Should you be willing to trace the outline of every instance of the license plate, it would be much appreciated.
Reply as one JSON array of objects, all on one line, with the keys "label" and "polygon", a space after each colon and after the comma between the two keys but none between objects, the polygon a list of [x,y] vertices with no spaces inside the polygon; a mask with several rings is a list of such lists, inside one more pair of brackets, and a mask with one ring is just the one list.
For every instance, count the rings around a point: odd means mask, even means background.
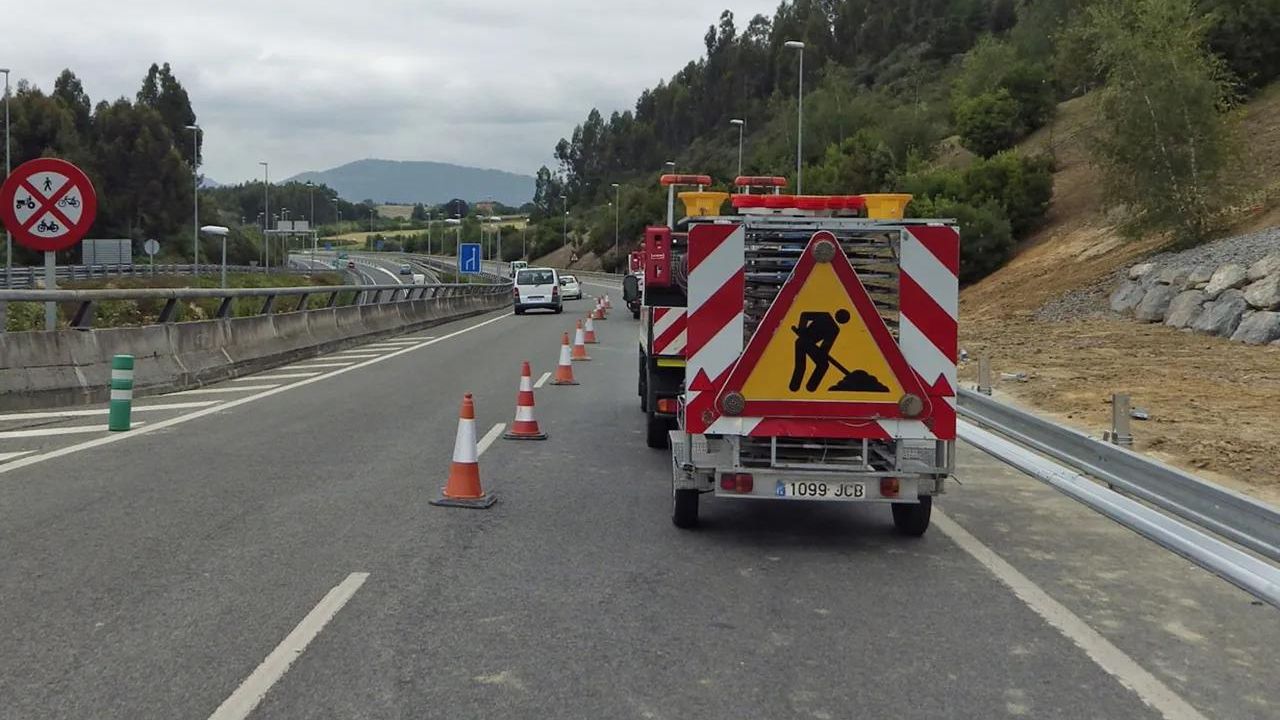
[{"label": "license plate", "polygon": [[857,482],[839,483],[804,481],[777,481],[775,488],[775,496],[780,497],[825,500],[858,500],[866,497],[866,484]]},{"label": "license plate", "polygon": [[536,296],[530,295],[527,299],[531,301],[540,301],[545,299],[545,297],[543,296]]}]

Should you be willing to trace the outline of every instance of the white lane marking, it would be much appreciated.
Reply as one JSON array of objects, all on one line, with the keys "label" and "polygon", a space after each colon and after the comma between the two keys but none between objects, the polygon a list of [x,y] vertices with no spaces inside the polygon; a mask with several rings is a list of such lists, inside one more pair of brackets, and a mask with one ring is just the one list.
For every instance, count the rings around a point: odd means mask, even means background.
[{"label": "white lane marking", "polygon": [[344,363],[317,363],[302,365],[294,365],[281,369],[292,370],[303,370],[325,368],[343,368],[353,366],[356,364],[354,363],[342,362]]},{"label": "white lane marking", "polygon": [[506,423],[497,423],[477,442],[477,457],[483,454],[488,448],[500,435],[506,427]]},{"label": "white lane marking", "polygon": [[363,359],[378,357],[381,353],[347,352],[343,352],[326,356],[326,359],[342,360]]},{"label": "white lane marking", "polygon": [[320,632],[346,604],[369,577],[369,573],[357,572],[351,574],[326,594],[320,601],[285,638],[213,713],[209,720],[242,720],[248,716]]},{"label": "white lane marking", "polygon": [[[28,412],[0,415],[0,421],[16,421],[73,417],[87,417],[109,414],[109,408],[100,408],[96,409]],[[205,407],[215,404],[220,401],[214,400],[210,401],[198,401],[149,405],[136,405],[132,407],[132,412],[178,410]]]},{"label": "white lane marking", "polygon": [[[0,431],[0,439],[9,439],[81,434],[96,432],[108,432],[107,427],[98,423],[97,425],[87,426],[54,427],[18,430]],[[144,421],[132,422],[133,427],[144,425]]]},{"label": "white lane marking", "polygon": [[472,331],[513,316],[511,311],[498,316],[413,346],[369,360],[338,369],[315,377],[303,379],[249,396],[228,401],[184,415],[166,419],[144,428],[138,428],[131,432],[117,433],[15,460],[0,466],[0,474],[104,445],[143,435],[263,399],[300,387],[330,379],[348,372],[376,364],[400,355],[415,351]]},{"label": "white lane marking", "polygon": [[1112,643],[942,512],[934,507],[933,523],[949,538],[991,572],[1030,608],[1087,654],[1098,666],[1136,694],[1145,703],[1158,711],[1168,720],[1206,720],[1203,715]]},{"label": "white lane marking", "polygon": [[277,385],[246,385],[230,387],[208,388],[202,388],[178,392],[164,396],[166,397],[196,395],[219,394],[228,394],[233,393],[265,390],[279,387],[278,383]]},{"label": "white lane marking", "polygon": [[550,371],[548,371],[543,373],[533,386],[535,389],[540,388],[548,381],[552,374]]},{"label": "white lane marking", "polygon": [[230,382],[249,382],[270,380],[289,379],[308,377],[319,375],[319,372],[300,372],[296,373],[289,373],[269,375],[255,375],[231,379]]},{"label": "white lane marking", "polygon": [[18,451],[16,452],[6,452],[0,453],[0,463],[8,460],[14,458],[29,454],[35,451]]}]

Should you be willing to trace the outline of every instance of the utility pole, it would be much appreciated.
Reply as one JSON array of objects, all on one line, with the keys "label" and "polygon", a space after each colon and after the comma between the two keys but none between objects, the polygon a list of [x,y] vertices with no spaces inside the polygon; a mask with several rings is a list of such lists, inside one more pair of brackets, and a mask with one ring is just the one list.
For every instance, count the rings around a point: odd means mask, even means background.
[{"label": "utility pole", "polygon": [[198,166],[200,128],[197,124],[186,125],[186,129],[193,132],[193,155],[192,159],[193,179],[193,273],[198,276],[199,272],[199,204],[198,200],[199,182]]},{"label": "utility pole", "polygon": [[270,222],[269,191],[269,162],[261,161],[258,163],[264,167],[264,211],[263,218],[264,226],[263,231],[264,235],[263,239],[264,251],[264,270],[269,272],[270,266],[270,255],[269,251],[270,247],[268,230],[269,231]]}]

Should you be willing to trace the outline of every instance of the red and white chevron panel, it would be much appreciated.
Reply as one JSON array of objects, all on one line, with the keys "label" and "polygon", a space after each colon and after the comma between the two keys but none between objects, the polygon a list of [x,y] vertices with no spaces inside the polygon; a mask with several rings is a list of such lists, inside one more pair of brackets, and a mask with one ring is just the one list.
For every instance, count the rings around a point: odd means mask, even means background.
[{"label": "red and white chevron panel", "polygon": [[[927,423],[934,437],[945,440],[955,440],[956,424],[956,394],[957,382],[959,234],[953,225],[908,226],[901,247],[900,274],[900,312],[899,345],[908,363],[919,376],[925,389],[928,408]],[[917,435],[896,435],[901,438]]]},{"label": "red and white chevron panel", "polygon": [[652,334],[653,340],[650,353],[654,355],[667,356],[683,356],[686,348],[687,340],[687,320],[686,309],[682,307],[653,307],[652,312],[653,321]]},{"label": "red and white chevron panel", "polygon": [[[686,429],[691,433],[707,433],[714,422],[724,422],[714,408],[718,388],[723,384],[743,348],[744,306],[744,249],[745,229],[741,224],[723,225],[694,225],[689,234],[687,261],[688,293],[686,391]],[[715,432],[738,432],[740,427],[730,430],[715,430]]]}]

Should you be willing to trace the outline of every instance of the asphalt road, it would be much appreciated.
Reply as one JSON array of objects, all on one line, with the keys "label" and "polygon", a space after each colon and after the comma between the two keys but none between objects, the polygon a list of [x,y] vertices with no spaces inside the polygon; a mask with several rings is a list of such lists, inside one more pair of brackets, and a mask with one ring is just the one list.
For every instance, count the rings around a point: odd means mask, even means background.
[{"label": "asphalt road", "polygon": [[476,394],[478,436],[513,417],[519,362],[529,358],[536,378],[554,367],[560,335],[591,301],[569,303],[565,315],[495,313],[208,388],[214,392],[150,398],[140,404],[212,404],[137,413],[149,422],[128,435],[86,434],[8,437],[3,432],[85,425],[87,418],[0,419],[0,452],[26,453],[0,462],[0,718],[210,718],[343,718],[995,718],[1274,718],[1280,715],[1280,615],[1212,576],[965,446],[940,522],[920,541],[894,535],[887,509],[706,499],[700,531],[678,531],[669,522],[668,456],[645,448],[634,379],[636,323],[623,311],[596,325],[602,340],[574,370],[582,385],[537,390],[537,418],[551,437],[545,442],[494,441],[481,455],[482,481],[500,500],[487,512],[430,507],[448,472],[461,392]]}]

